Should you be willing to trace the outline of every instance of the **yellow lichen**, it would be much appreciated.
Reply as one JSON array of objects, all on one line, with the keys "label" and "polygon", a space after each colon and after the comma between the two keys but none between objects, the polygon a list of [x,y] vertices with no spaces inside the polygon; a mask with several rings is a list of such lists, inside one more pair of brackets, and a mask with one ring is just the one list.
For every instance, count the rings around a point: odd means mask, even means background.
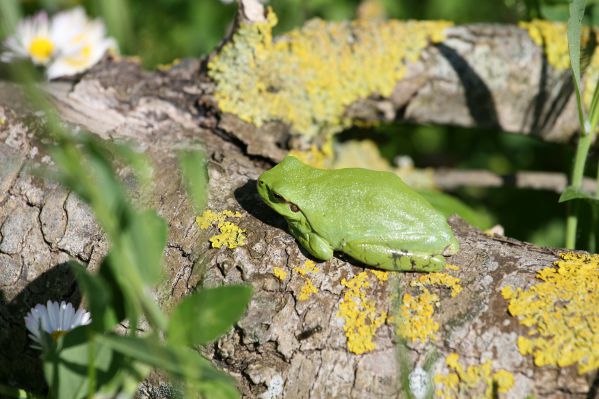
[{"label": "yellow lichen", "polygon": [[157,65],[156,68],[157,70],[162,72],[166,72],[172,69],[172,68],[181,64],[181,59],[177,58],[176,58],[171,61],[172,62]]},{"label": "yellow lichen", "polygon": [[429,340],[436,340],[436,333],[439,328],[439,324],[433,319],[435,306],[438,304],[439,298],[436,294],[431,293],[427,287],[443,287],[450,288],[452,297],[457,296],[462,290],[462,286],[459,284],[461,280],[446,273],[428,273],[420,276],[416,279],[411,281],[410,286],[419,288],[423,292],[418,295],[404,294],[399,309],[399,313],[396,322],[396,331],[399,336],[412,341],[419,341],[424,344]]},{"label": "yellow lichen", "polygon": [[532,41],[539,46],[544,48],[545,55],[549,64],[556,69],[561,70],[566,69],[570,67],[567,37],[567,28],[566,24],[562,23],[535,19],[530,22],[520,22],[519,26],[523,29],[527,30]]},{"label": "yellow lichen", "polygon": [[300,301],[305,301],[309,299],[312,295],[318,292],[318,290],[313,284],[310,278],[305,278],[305,282],[301,289],[298,299]]},{"label": "yellow lichen", "polygon": [[411,284],[413,286],[417,286],[421,285],[426,286],[443,286],[451,289],[451,297],[455,297],[461,292],[463,288],[460,284],[461,279],[450,275],[445,273],[435,272],[421,275],[417,280],[413,280]]},{"label": "yellow lichen", "polygon": [[434,382],[437,386],[435,393],[435,397],[446,399],[473,397],[495,398],[495,386],[498,393],[506,393],[514,386],[514,379],[513,374],[505,370],[492,371],[492,362],[488,361],[480,365],[471,365],[466,368],[460,363],[458,354],[453,353],[446,356],[446,363],[450,371],[448,374],[439,374],[434,377]]},{"label": "yellow lichen", "polygon": [[272,41],[272,27],[278,22],[275,14],[270,8],[265,22],[242,22],[233,38],[209,64],[209,74],[217,84],[215,96],[222,111],[232,113],[244,120],[259,126],[269,121],[280,120],[290,125],[292,132],[308,135],[337,133],[352,123],[345,115],[346,108],[357,100],[375,94],[386,97],[390,96],[396,84],[405,75],[408,63],[418,59],[423,49],[431,43],[444,41],[444,32],[452,23],[443,21],[393,21],[383,22],[361,19],[350,22],[326,22],[318,19],[307,22],[301,29],[291,31],[276,41]]},{"label": "yellow lichen", "polygon": [[225,210],[221,212],[214,212],[210,210],[206,210],[202,215],[196,218],[196,222],[201,229],[207,229],[212,226],[216,226],[219,230],[219,234],[213,235],[209,240],[213,248],[219,248],[223,246],[233,249],[239,246],[245,245],[246,241],[245,230],[240,228],[239,226],[229,221],[226,221],[226,218],[241,218],[242,215],[238,212],[234,212],[229,210]]},{"label": "yellow lichen", "polygon": [[592,101],[593,94],[599,80],[599,50],[595,50],[592,56],[589,64],[584,73],[583,82],[583,88],[582,92],[584,105],[589,109]]},{"label": "yellow lichen", "polygon": [[221,233],[213,236],[209,239],[212,244],[212,247],[217,248],[224,246],[233,249],[239,246],[245,245],[246,241],[245,230],[236,225],[232,223],[227,221],[228,222],[219,223],[218,227],[220,232]]},{"label": "yellow lichen", "polygon": [[305,301],[309,299],[311,295],[318,292],[318,290],[313,284],[311,280],[307,275],[310,274],[315,274],[320,271],[313,260],[307,260],[302,267],[294,267],[293,270],[299,274],[304,280],[304,284],[301,289],[298,298],[301,301]]},{"label": "yellow lichen", "polygon": [[370,270],[371,273],[380,281],[387,281],[389,277],[389,273],[384,271],[378,270]]},{"label": "yellow lichen", "polygon": [[[544,48],[544,52],[548,62],[551,66],[558,70],[564,70],[569,68],[570,64],[567,37],[567,25],[564,23],[540,20],[534,20],[530,22],[520,22],[519,26],[528,31],[529,35],[534,43]],[[584,73],[582,87],[583,101],[586,107],[590,107],[593,93],[599,79],[599,51],[595,50],[592,56],[589,64]],[[584,47],[589,42],[591,30],[587,27],[583,27],[582,31],[581,44]]]},{"label": "yellow lichen", "polygon": [[284,281],[287,277],[287,273],[283,268],[279,267],[273,267],[273,272],[274,276],[278,278],[279,280]]},{"label": "yellow lichen", "polygon": [[453,271],[459,271],[460,269],[460,267],[459,266],[447,263],[445,266],[445,269]]},{"label": "yellow lichen", "polygon": [[363,0],[359,6],[357,11],[357,15],[358,19],[371,20],[376,20],[380,21],[384,19],[386,15],[384,7],[380,0]]},{"label": "yellow lichen", "polygon": [[312,144],[308,151],[294,150],[289,151],[289,155],[296,157],[304,163],[317,168],[330,168],[334,159],[333,144],[332,138],[330,136],[321,147]]},{"label": "yellow lichen", "polygon": [[519,337],[517,344],[521,355],[533,355],[535,365],[540,366],[550,365],[562,367],[577,365],[579,374],[586,373],[599,368],[599,255],[589,255],[573,253],[560,254],[561,259],[555,262],[555,267],[544,268],[536,274],[542,282],[526,290],[504,287],[501,292],[502,296],[509,301],[508,311],[524,325],[532,328],[534,332],[527,337]]},{"label": "yellow lichen", "polygon": [[339,305],[339,309],[337,316],[343,318],[344,322],[343,328],[347,339],[347,346],[348,350],[356,354],[362,354],[376,349],[376,345],[372,341],[378,329],[385,321],[387,317],[387,312],[377,312],[374,300],[368,299],[363,288],[369,287],[368,276],[367,272],[361,272],[348,281],[344,278],[341,283],[346,289],[342,300]]},{"label": "yellow lichen", "polygon": [[402,302],[399,309],[399,316],[396,321],[396,333],[401,337],[413,341],[419,341],[423,343],[436,338],[436,333],[439,328],[439,324],[433,320],[434,308],[439,299],[437,295],[430,293],[427,288],[423,288],[423,293],[416,296],[407,293],[403,295]]},{"label": "yellow lichen", "polygon": [[300,274],[301,276],[305,276],[309,273],[314,274],[320,271],[319,270],[318,266],[317,268],[315,262],[311,260],[307,260],[301,268],[296,266],[293,270]]}]

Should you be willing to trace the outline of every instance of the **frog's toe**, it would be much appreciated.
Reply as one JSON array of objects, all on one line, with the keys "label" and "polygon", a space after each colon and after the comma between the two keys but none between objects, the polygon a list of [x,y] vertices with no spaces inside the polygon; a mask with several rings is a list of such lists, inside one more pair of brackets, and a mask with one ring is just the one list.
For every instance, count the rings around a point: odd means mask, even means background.
[{"label": "frog's toe", "polygon": [[436,272],[442,270],[444,266],[445,262],[444,257],[440,255],[432,256],[420,256],[416,255],[412,257],[412,270],[420,272]]},{"label": "frog's toe", "polygon": [[443,256],[449,256],[457,254],[459,251],[459,244],[458,240],[454,238],[450,243],[450,244],[446,246],[442,253]]}]

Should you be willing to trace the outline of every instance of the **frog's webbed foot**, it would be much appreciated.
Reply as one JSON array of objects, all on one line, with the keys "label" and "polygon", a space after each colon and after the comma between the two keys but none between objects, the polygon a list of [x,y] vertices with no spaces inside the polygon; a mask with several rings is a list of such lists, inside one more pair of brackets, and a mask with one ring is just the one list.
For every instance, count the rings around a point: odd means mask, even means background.
[{"label": "frog's webbed foot", "polygon": [[303,248],[307,250],[312,256],[321,260],[330,260],[333,256],[333,250],[331,246],[321,237],[317,234],[309,233],[296,237],[299,242]]},{"label": "frog's webbed foot", "polygon": [[355,259],[365,264],[378,268],[393,271],[437,272],[443,270],[445,263],[445,258],[441,255],[418,254],[405,250],[395,249],[381,243],[355,242],[349,242],[344,245],[343,252]]}]

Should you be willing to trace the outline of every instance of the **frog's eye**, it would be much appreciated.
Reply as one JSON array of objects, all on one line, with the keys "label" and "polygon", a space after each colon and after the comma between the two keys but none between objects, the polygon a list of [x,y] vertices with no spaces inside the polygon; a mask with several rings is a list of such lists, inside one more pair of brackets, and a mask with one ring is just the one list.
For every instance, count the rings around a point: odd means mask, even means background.
[{"label": "frog's eye", "polygon": [[273,198],[278,202],[285,202],[285,200],[281,195],[277,193],[273,193]]},{"label": "frog's eye", "polygon": [[289,207],[292,212],[296,212],[296,213],[300,211],[299,207],[296,205],[292,203],[289,203]]}]

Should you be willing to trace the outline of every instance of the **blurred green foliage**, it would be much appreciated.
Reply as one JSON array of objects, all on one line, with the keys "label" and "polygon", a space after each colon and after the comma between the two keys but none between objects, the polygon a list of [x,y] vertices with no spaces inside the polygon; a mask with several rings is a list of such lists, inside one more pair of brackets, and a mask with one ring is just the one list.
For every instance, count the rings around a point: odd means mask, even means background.
[{"label": "blurred green foliage", "polygon": [[[91,15],[102,16],[106,21],[112,35],[118,38],[123,53],[140,57],[144,66],[149,68],[184,57],[196,57],[207,53],[220,42],[232,24],[236,7],[235,2],[226,4],[218,0],[155,0],[151,2],[143,0],[21,0],[28,14],[42,8],[51,12],[82,4]],[[440,166],[454,168],[486,169],[501,174],[507,174],[522,170],[536,170],[569,173],[574,149],[569,146],[545,143],[526,137],[485,130],[471,130],[452,127],[437,127],[396,125],[378,128],[374,136],[379,143],[382,154],[391,161],[399,154],[412,156],[417,167]],[[475,209],[486,208],[493,216],[493,220],[505,227],[506,234],[543,245],[564,246],[563,223],[566,208],[557,204],[558,194],[528,190],[498,189],[464,189],[454,193]],[[484,2],[477,0],[381,0],[390,18],[402,18],[451,20],[458,24],[482,22],[512,23],[533,18],[541,18],[565,21],[568,17],[568,0],[504,0]],[[340,20],[353,18],[360,0],[271,0],[269,4],[275,9],[279,18],[276,34],[302,25],[306,19],[317,17],[329,20]],[[588,19],[592,23],[599,19],[598,0],[589,1]],[[348,132],[349,137],[356,132]]]}]

